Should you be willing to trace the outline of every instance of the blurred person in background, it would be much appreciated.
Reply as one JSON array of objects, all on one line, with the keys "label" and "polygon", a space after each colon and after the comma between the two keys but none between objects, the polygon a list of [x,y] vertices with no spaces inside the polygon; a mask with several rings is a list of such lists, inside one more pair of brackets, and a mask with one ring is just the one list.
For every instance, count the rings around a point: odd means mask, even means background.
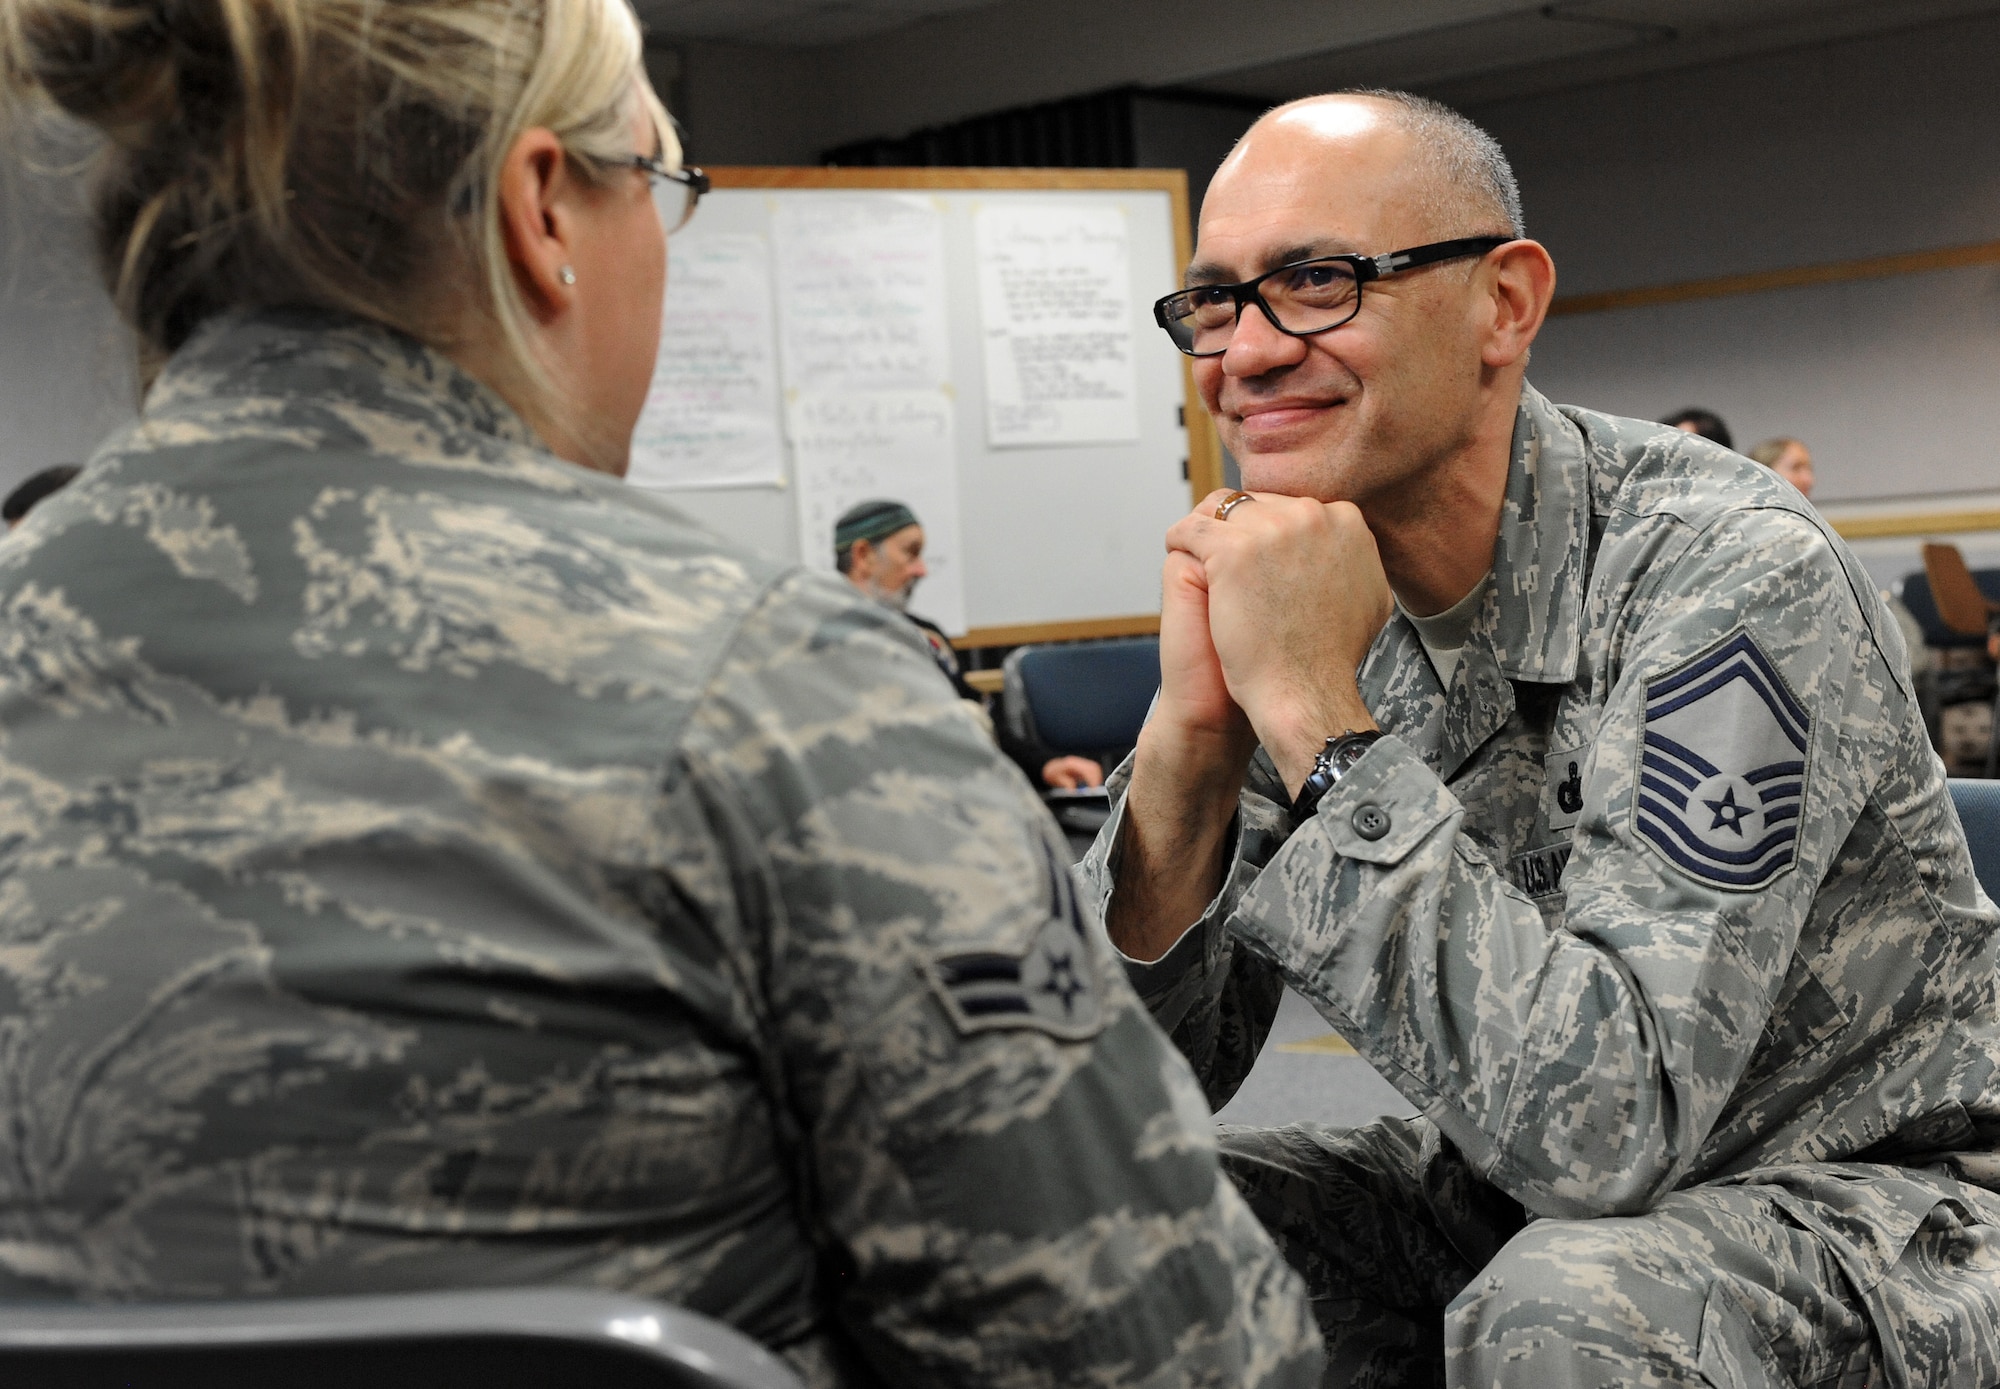
[{"label": "blurred person in background", "polygon": [[[929,574],[923,558],[926,534],[911,508],[901,502],[871,499],[852,507],[836,521],[834,539],[836,567],[860,592],[907,618],[923,634],[941,671],[961,698],[976,703],[985,716],[984,697],[968,684],[949,636],[936,624],[909,609],[916,585]],[[1050,788],[1069,790],[1103,785],[1104,769],[1091,758],[1064,754],[1046,756],[1038,749],[1018,747],[1002,736],[1002,746],[1030,778]]]},{"label": "blurred person in background", "polygon": [[1769,468],[1809,499],[1813,490],[1815,479],[1812,457],[1806,446],[1795,438],[1779,437],[1763,441],[1750,450],[1748,455],[1752,460]]},{"label": "blurred person in background", "polygon": [[918,583],[930,573],[923,556],[927,536],[912,510],[905,503],[874,499],[857,504],[842,515],[835,523],[834,552],[836,567],[859,592],[903,616],[923,633],[935,662],[962,699],[979,702],[982,696],[964,681],[963,671],[947,634],[937,624],[913,612],[909,606]]},{"label": "blurred person in background", "polygon": [[1733,437],[1725,422],[1715,412],[1699,407],[1690,406],[1664,418],[1660,423],[1697,435],[1723,447],[1733,449]]},{"label": "blurred person in background", "polygon": [[145,408],[0,554],[0,1036],[7,1128],[0,1171],[0,1296],[151,1300],[558,1283],[641,1292],[726,1320],[777,1349],[814,1384],[1312,1384],[1320,1351],[1297,1281],[1219,1170],[1196,1083],[1130,993],[1093,915],[1077,904],[1049,818],[937,674],[912,629],[838,582],[735,549],[620,479],[657,353],[668,235],[703,191],[643,73],[640,27],[623,0],[12,0],[0,14],[0,82],[18,122],[80,121],[102,135],[92,218],[103,273],[144,354]]}]

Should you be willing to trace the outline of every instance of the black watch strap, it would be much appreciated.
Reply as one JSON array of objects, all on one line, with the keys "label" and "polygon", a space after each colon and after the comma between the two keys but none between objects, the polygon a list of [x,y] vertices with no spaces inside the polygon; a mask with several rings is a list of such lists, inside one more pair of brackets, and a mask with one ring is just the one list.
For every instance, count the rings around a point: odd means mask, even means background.
[{"label": "black watch strap", "polygon": [[1321,800],[1383,735],[1378,729],[1356,732],[1345,732],[1329,737],[1290,807],[1290,818],[1295,828],[1315,813]]}]

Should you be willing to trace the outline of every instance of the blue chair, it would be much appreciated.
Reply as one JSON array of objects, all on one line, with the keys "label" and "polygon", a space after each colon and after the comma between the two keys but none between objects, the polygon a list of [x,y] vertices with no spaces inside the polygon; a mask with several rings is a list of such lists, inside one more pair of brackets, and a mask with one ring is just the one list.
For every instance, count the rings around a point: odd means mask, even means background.
[{"label": "blue chair", "polygon": [[1948,781],[1949,790],[1964,830],[1977,878],[1989,897],[2000,902],[2000,781],[1953,778]]},{"label": "blue chair", "polygon": [[740,1333],[700,1315],[640,1298],[567,1287],[434,1292],[383,1296],[100,1306],[16,1301],[0,1303],[0,1384],[73,1389],[353,1389],[542,1389],[551,1385],[589,1385],[591,1389],[805,1389],[798,1377],[777,1358]]},{"label": "blue chair", "polygon": [[[1012,744],[1048,755],[1071,754],[1092,757],[1110,771],[1133,749],[1161,680],[1157,637],[1137,638],[1019,647],[1004,661],[1001,712]],[[1110,814],[1107,794],[1100,789],[1044,790],[1043,797],[1068,840],[1073,854],[1082,856]]]},{"label": "blue chair", "polygon": [[1015,735],[1057,754],[1089,755],[1114,766],[1134,745],[1160,683],[1159,648],[1156,636],[1019,647],[1003,663],[1002,711]]}]

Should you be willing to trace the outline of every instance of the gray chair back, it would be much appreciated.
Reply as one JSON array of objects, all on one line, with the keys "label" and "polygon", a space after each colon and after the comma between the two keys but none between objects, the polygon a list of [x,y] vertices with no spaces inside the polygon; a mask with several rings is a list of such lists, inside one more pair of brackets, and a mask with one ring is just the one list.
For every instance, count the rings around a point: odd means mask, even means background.
[{"label": "gray chair back", "polygon": [[572,1384],[597,1389],[805,1389],[798,1377],[776,1357],[736,1330],[697,1314],[636,1297],[566,1288],[431,1292],[386,1296],[96,1306],[49,1302],[0,1302],[0,1385],[60,1385],[67,1389],[179,1389],[535,1389]]}]

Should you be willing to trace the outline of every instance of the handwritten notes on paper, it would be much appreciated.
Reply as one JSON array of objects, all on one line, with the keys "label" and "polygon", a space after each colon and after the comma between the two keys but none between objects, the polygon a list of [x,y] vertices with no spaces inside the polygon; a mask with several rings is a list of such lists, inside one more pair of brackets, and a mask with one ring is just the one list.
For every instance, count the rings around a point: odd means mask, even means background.
[{"label": "handwritten notes on paper", "polygon": [[998,201],[979,207],[974,226],[984,343],[988,443],[997,447],[1124,441],[1138,439],[1127,224],[1122,207]]},{"label": "handwritten notes on paper", "polygon": [[831,570],[833,524],[843,512],[860,501],[882,498],[904,501],[917,514],[925,530],[924,562],[929,571],[911,606],[952,634],[966,629],[952,402],[941,390],[868,391],[802,391],[792,400],[789,418],[794,453],[802,550],[808,563]]},{"label": "handwritten notes on paper", "polygon": [[945,256],[940,213],[928,198],[878,194],[869,196],[802,196],[780,200],[771,216],[779,269],[778,293],[787,387],[796,390],[935,390],[950,382]]},{"label": "handwritten notes on paper", "polygon": [[778,422],[777,358],[768,245],[762,235],[679,235],[669,244],[669,288],[653,381],[633,439],[629,480],[636,485],[665,488],[777,485],[783,478],[783,461]]},{"label": "handwritten notes on paper", "polygon": [[959,519],[942,217],[933,201],[924,197],[878,194],[866,196],[798,196],[779,200],[772,212],[779,318],[802,551],[809,563],[831,569],[833,524],[841,513],[864,499],[891,498],[909,504],[925,527],[925,577],[913,607],[950,632],[965,631],[965,605],[959,548]]},{"label": "handwritten notes on paper", "polygon": [[[661,355],[633,445],[632,482],[668,489],[693,517],[738,539],[830,568],[832,521],[853,503],[881,496],[907,502],[924,521],[929,569],[912,606],[947,628],[1145,611],[1155,598],[1157,533],[1185,503],[1173,464],[1187,449],[1170,407],[1181,377],[1177,359],[1145,326],[1148,299],[1172,281],[1170,192],[1117,187],[961,187],[957,175],[923,191],[830,186],[787,175],[772,185],[719,188],[691,227],[673,236]],[[1072,484],[1113,544],[1069,545],[1039,535],[1042,500]],[[1019,551],[1034,558],[1011,567],[994,559]]]}]

